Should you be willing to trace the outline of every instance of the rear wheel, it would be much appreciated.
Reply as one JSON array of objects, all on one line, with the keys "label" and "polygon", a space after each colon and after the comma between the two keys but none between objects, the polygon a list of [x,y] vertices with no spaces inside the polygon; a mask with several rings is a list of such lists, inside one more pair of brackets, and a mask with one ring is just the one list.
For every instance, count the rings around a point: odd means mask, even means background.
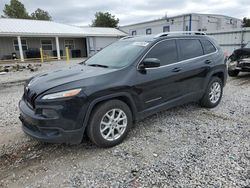
[{"label": "rear wheel", "polygon": [[204,107],[209,108],[213,108],[217,106],[220,102],[222,97],[223,91],[223,84],[221,79],[217,77],[212,77],[212,78],[209,83],[205,93],[202,99],[201,100],[201,105]]},{"label": "rear wheel", "polygon": [[103,103],[97,106],[94,110],[91,117],[90,122],[87,129],[87,134],[91,141],[97,145],[97,146],[104,147],[111,147],[116,145],[122,142],[128,133],[128,132],[132,125],[132,116],[130,108],[123,102],[119,100],[112,100]]}]

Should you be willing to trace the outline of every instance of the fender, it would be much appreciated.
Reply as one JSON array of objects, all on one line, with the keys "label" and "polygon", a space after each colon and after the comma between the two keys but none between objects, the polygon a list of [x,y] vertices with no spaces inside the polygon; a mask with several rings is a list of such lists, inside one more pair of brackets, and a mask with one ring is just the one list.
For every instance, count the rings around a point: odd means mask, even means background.
[{"label": "fender", "polygon": [[124,98],[128,99],[130,110],[131,108],[133,119],[135,120],[137,118],[137,114],[138,114],[136,106],[132,97],[129,93],[125,92],[118,92],[120,93],[116,93],[100,97],[93,100],[89,105],[84,118],[83,122],[83,126],[82,127],[84,133],[85,129],[87,126],[91,113],[93,109],[96,105],[98,103],[111,99],[119,97],[126,97]]},{"label": "fender", "polygon": [[219,73],[223,73],[224,80],[223,84],[225,87],[227,78],[227,73],[225,72],[225,68],[224,66],[225,66],[227,65],[224,65],[223,67],[219,68],[218,68],[215,70],[211,71],[208,75],[204,85],[204,89],[206,89],[208,84],[211,79],[211,77],[215,74]]}]

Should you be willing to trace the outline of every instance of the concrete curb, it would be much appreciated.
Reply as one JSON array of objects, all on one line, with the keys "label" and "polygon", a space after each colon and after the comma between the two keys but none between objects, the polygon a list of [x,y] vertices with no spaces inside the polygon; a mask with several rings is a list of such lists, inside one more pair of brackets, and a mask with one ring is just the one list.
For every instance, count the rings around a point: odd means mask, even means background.
[{"label": "concrete curb", "polygon": [[14,87],[15,86],[22,85],[29,79],[21,79],[23,80],[19,80],[7,82],[0,83],[0,88]]}]

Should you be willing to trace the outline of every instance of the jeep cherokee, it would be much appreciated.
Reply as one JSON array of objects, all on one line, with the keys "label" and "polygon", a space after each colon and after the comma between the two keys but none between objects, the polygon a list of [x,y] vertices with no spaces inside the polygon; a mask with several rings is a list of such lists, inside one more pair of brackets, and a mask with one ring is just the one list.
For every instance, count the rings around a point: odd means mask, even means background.
[{"label": "jeep cherokee", "polygon": [[70,67],[41,74],[29,79],[24,87],[24,93],[19,105],[23,131],[29,135],[44,142],[77,144],[81,142],[85,132],[92,142],[101,147],[110,147],[122,142],[126,136],[134,121],[139,120],[159,111],[190,102],[199,102],[203,107],[212,108],[217,106],[221,99],[227,75],[224,53],[213,39],[201,33],[165,33],[154,36],[125,37],[105,48],[84,62]]}]

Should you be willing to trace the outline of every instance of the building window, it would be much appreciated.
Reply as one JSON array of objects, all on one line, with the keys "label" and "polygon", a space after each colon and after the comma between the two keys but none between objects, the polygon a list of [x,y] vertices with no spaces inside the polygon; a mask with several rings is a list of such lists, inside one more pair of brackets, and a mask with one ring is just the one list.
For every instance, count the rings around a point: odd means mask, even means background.
[{"label": "building window", "polygon": [[[28,50],[27,42],[28,41],[23,39],[21,40],[22,48],[24,51]],[[19,51],[18,40],[16,39],[13,40],[14,49],[15,51]]]},{"label": "building window", "polygon": [[146,30],[146,35],[148,35],[152,34],[152,30],[153,29],[149,28],[147,29]]},{"label": "building window", "polygon": [[170,27],[168,26],[164,26],[163,28],[163,32],[169,32],[170,31]]},{"label": "building window", "polygon": [[41,40],[41,46],[43,50],[52,50],[53,46],[52,45],[52,40]]},{"label": "building window", "polygon": [[74,41],[75,40],[65,40],[64,43],[65,48],[68,47],[68,49],[74,49],[75,48]]},{"label": "building window", "polygon": [[137,34],[135,30],[133,31],[132,32],[132,36],[136,35]]}]

